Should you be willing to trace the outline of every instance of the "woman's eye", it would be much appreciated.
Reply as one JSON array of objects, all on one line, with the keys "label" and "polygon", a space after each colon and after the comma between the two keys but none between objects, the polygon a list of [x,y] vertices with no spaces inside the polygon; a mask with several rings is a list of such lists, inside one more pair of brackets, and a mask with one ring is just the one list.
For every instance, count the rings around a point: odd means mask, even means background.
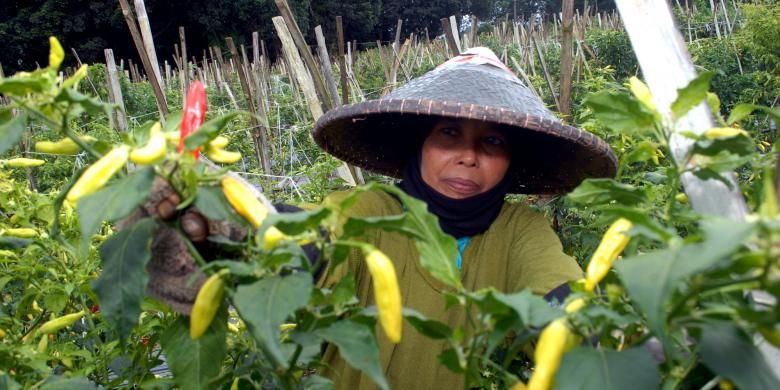
[{"label": "woman's eye", "polygon": [[449,127],[444,127],[440,129],[440,131],[442,134],[451,135],[456,135],[457,133],[457,129]]},{"label": "woman's eye", "polygon": [[505,142],[502,138],[490,136],[485,138],[485,142],[491,145],[496,146],[500,146],[505,144]]}]

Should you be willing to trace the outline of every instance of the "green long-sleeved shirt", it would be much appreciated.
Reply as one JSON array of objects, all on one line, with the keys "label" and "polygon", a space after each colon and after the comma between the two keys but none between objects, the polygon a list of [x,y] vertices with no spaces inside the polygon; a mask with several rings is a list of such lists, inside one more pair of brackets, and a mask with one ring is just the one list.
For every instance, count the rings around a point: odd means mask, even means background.
[{"label": "green long-sleeved shirt", "polygon": [[[581,278],[582,272],[575,260],[564,253],[560,241],[544,218],[523,204],[505,202],[499,215],[487,231],[472,238],[463,253],[461,275],[462,284],[471,291],[491,286],[503,292],[514,292],[529,288],[536,294],[544,294],[563,283]],[[445,342],[430,339],[418,333],[405,323],[401,343],[394,346],[377,328],[381,365],[392,389],[455,389],[463,387],[463,377],[450,371],[437,362],[437,356],[447,347]],[[363,237],[389,256],[394,262],[402,297],[402,304],[434,319],[454,327],[464,322],[464,312],[455,309],[446,310],[442,293],[444,285],[431,276],[421,265],[414,241],[397,233],[382,231],[377,229]],[[348,260],[336,267],[326,269],[320,281],[320,285],[329,286],[335,284],[351,270],[355,278],[357,296],[362,305],[374,305],[370,275],[360,253],[354,252]],[[375,389],[375,383],[341,359],[335,345],[329,345],[322,360],[329,368],[323,373],[334,381],[336,389]],[[377,190],[361,194],[355,205],[348,211],[350,215],[363,217],[396,215],[403,212],[400,202],[388,194]],[[338,200],[346,193],[335,193],[329,199]]]}]

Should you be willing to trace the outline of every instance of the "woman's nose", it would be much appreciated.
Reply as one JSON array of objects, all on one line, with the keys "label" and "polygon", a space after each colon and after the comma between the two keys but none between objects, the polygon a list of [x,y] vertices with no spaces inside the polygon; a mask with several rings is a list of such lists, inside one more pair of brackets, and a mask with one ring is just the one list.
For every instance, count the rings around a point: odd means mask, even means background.
[{"label": "woman's nose", "polygon": [[459,149],[459,151],[457,163],[461,165],[470,166],[478,166],[478,159],[476,147],[471,145],[465,145]]}]

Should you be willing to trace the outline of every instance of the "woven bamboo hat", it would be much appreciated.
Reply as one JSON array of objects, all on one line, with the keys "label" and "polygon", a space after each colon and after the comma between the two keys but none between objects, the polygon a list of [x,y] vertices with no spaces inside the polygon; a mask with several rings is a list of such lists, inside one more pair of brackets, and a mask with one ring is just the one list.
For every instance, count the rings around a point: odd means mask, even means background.
[{"label": "woven bamboo hat", "polygon": [[313,130],[313,138],[325,151],[342,160],[370,171],[398,178],[402,176],[404,166],[419,149],[424,139],[437,121],[442,118],[474,119],[498,125],[507,135],[512,160],[510,174],[514,177],[511,193],[534,194],[552,194],[569,192],[585,178],[613,177],[617,170],[616,157],[607,143],[589,132],[561,123],[525,85],[488,48],[473,48],[449,60],[432,71],[400,87],[383,98],[339,107],[329,111],[318,120]]}]

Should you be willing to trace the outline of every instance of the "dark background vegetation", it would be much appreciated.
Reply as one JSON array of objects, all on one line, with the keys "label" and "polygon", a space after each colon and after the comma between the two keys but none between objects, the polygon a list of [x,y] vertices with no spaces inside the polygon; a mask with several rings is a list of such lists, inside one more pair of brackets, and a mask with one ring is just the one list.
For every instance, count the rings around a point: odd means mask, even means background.
[{"label": "dark background vegetation", "polygon": [[[116,58],[136,58],[135,49],[117,1],[49,0],[1,0],[0,5],[0,62],[6,74],[25,69],[35,68],[36,64],[47,64],[48,36],[56,35],[66,49],[75,48],[84,63],[104,62],[103,49],[112,48]],[[313,32],[315,25],[322,25],[329,44],[335,44],[335,16],[342,15],[346,40],[357,40],[359,49],[374,45],[376,40],[393,40],[397,19],[404,19],[403,34],[428,30],[430,38],[441,34],[440,18],[451,15],[475,15],[484,22],[506,17],[530,20],[535,13],[546,15],[560,11],[561,0],[288,0],[302,31],[314,42]],[[204,49],[211,45],[224,45],[224,38],[229,36],[249,46],[252,32],[257,31],[268,46],[272,57],[278,51],[278,45],[271,19],[278,11],[273,0],[145,0],[146,5],[160,61],[169,60],[178,41],[178,26],[185,26],[189,56],[202,57]],[[590,8],[609,9],[614,8],[613,2],[606,0],[576,0],[576,7],[583,8],[587,2]]]}]

